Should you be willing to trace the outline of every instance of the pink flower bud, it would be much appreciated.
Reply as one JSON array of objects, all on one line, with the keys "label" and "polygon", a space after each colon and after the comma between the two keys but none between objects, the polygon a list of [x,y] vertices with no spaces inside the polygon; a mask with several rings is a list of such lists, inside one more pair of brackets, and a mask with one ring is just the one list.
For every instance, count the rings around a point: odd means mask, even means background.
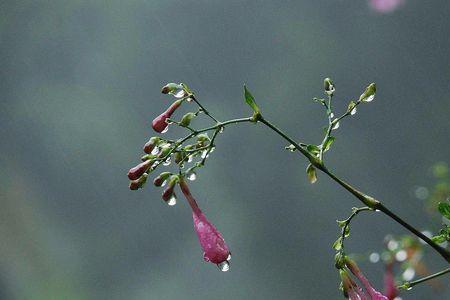
[{"label": "pink flower bud", "polygon": [[136,180],[142,176],[150,167],[152,163],[152,161],[150,160],[146,160],[148,161],[143,162],[132,168],[128,171],[128,178],[131,180]]},{"label": "pink flower bud", "polygon": [[347,257],[345,259],[345,263],[348,268],[359,280],[363,285],[367,292],[370,296],[372,300],[390,300],[385,296],[381,293],[374,289],[368,280],[363,274],[360,270],[356,263]]},{"label": "pink flower bud", "polygon": [[148,142],[146,142],[143,148],[143,151],[148,154],[150,154],[157,144],[159,143],[160,139],[159,137],[151,137]]},{"label": "pink flower bud", "polygon": [[181,100],[177,100],[165,111],[160,115],[153,120],[152,125],[153,129],[157,132],[159,133],[163,132],[167,128],[168,124],[166,121],[167,118],[170,118],[177,108],[181,105],[182,101]]},{"label": "pink flower bud", "polygon": [[217,264],[222,271],[227,271],[229,268],[229,261],[231,258],[230,252],[221,234],[205,216],[198,206],[195,200],[191,194],[187,185],[183,178],[180,181],[180,186],[183,193],[192,208],[193,214],[194,228],[197,234],[201,246],[204,252],[203,256],[205,261]]}]

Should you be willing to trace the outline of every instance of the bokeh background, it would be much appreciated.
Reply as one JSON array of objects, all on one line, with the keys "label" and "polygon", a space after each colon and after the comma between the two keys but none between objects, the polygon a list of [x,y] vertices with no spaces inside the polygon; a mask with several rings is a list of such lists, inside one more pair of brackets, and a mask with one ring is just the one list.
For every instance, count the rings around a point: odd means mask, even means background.
[{"label": "bokeh background", "polygon": [[[143,144],[153,134],[150,120],[168,106],[170,100],[159,92],[166,82],[186,82],[196,91],[200,100],[221,120],[250,115],[242,96],[242,84],[247,83],[267,118],[301,141],[319,143],[325,119],[322,108],[310,98],[322,95],[322,79],[329,75],[337,85],[335,104],[342,112],[370,81],[378,84],[377,100],[361,107],[355,117],[342,123],[327,162],[336,173],[368,193],[385,201],[386,205],[422,229],[435,230],[441,224],[424,212],[424,202],[414,197],[415,186],[431,184],[429,168],[435,161],[449,161],[449,127],[450,3],[445,0],[426,1],[410,0],[396,11],[383,15],[372,10],[366,1],[333,0],[299,1],[77,1],[0,1],[0,205],[0,299],[339,299],[338,276],[333,264],[334,252],[331,247],[339,232],[334,220],[348,216],[351,207],[360,203],[323,175],[314,186],[307,183],[304,159],[283,149],[286,143],[263,126],[243,125],[227,128],[217,141],[217,148],[191,188],[202,208],[223,234],[233,253],[231,271],[222,274],[215,266],[204,262],[192,225],[191,214],[184,200],[170,208],[160,199],[160,190],[150,185],[136,193],[128,190],[127,170],[138,162]],[[380,213],[356,219],[348,245],[350,252],[365,253],[381,250],[386,233],[402,234],[406,232]],[[402,296],[406,299],[450,299],[449,290],[437,293],[425,284]],[[360,263],[377,287],[382,288],[383,264]],[[434,272],[444,267],[441,257],[427,250],[425,261]],[[173,138],[185,133],[172,127],[166,135]],[[448,276],[441,281],[449,284]]]}]

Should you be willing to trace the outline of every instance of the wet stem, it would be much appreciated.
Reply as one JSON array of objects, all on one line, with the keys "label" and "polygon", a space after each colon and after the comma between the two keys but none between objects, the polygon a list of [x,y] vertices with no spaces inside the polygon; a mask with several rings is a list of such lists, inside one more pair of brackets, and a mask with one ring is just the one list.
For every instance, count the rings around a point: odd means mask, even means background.
[{"label": "wet stem", "polygon": [[[450,264],[450,252],[440,246],[414,227],[395,214],[380,202],[374,198],[363,193],[338,177],[326,168],[323,162],[323,149],[320,153],[318,157],[310,153],[306,148],[304,143],[299,143],[290,137],[283,131],[267,120],[259,113],[255,119],[254,117],[240,118],[220,122],[209,113],[200,103],[196,98],[191,96],[200,109],[204,113],[217,123],[213,126],[198,130],[188,128],[191,132],[190,134],[176,142],[174,147],[165,157],[161,158],[161,162],[168,158],[176,149],[186,141],[196,136],[201,133],[214,130],[214,134],[209,144],[205,147],[207,150],[206,156],[201,160],[201,165],[205,164],[206,157],[214,146],[214,142],[221,129],[231,124],[248,123],[262,123],[291,144],[317,168],[348,191],[368,207],[366,207],[355,211],[349,219],[349,221],[361,211],[365,210],[380,211],[390,218],[404,227],[417,237],[421,239],[430,246],[444,258]],[[331,134],[334,124],[351,114],[351,109],[339,117],[332,121],[331,101],[332,96],[329,96],[328,101],[325,105],[327,110],[328,122],[328,127],[322,144],[322,148],[326,140]],[[441,276],[450,272],[450,268],[416,281],[407,284],[413,285]],[[355,107],[359,105],[362,101],[357,101]]]}]

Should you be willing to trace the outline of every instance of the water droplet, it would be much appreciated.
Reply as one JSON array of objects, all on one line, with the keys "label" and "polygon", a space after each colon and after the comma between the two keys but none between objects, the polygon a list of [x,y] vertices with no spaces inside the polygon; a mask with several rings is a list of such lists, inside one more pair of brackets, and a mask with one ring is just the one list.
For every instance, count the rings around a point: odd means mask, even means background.
[{"label": "water droplet", "polygon": [[151,152],[152,155],[157,155],[158,154],[160,150],[159,147],[155,147]]},{"label": "water droplet", "polygon": [[230,261],[231,259],[231,253],[230,253],[227,258],[227,261]]},{"label": "water droplet", "polygon": [[220,126],[219,133],[223,133],[225,127],[223,125],[221,128]]},{"label": "water droplet", "polygon": [[334,113],[331,113],[330,116],[330,118],[333,118],[334,117]]},{"label": "water droplet", "polygon": [[173,206],[177,203],[177,199],[174,193],[169,200],[168,199],[167,203],[169,206]]},{"label": "water droplet", "polygon": [[357,111],[357,108],[356,107],[352,109],[350,113],[350,115],[355,115]]},{"label": "water droplet", "polygon": [[193,156],[191,156],[193,155],[189,156],[188,161],[188,163],[191,163],[193,160]]},{"label": "water droplet", "polygon": [[366,102],[372,102],[370,101],[374,100],[375,95],[370,95],[370,96],[364,99],[363,101]]},{"label": "water droplet", "polygon": [[192,181],[196,180],[197,176],[195,172],[190,172],[187,174],[187,178],[191,181]]},{"label": "water droplet", "polygon": [[391,251],[392,251],[396,250],[399,246],[399,243],[395,240],[390,240],[387,244],[387,248]]},{"label": "water droplet", "polygon": [[409,281],[413,279],[415,275],[415,270],[411,267],[408,268],[403,272],[402,277],[404,280]]},{"label": "water droplet", "polygon": [[193,98],[191,97],[189,97],[185,100],[188,102],[192,102],[193,100]]},{"label": "water droplet", "polygon": [[208,150],[204,150],[201,155],[201,158],[204,159],[208,157],[209,155],[208,154]]},{"label": "water droplet", "polygon": [[182,97],[186,96],[186,94],[184,90],[182,89],[178,90],[173,94],[176,98],[184,98]]},{"label": "water droplet", "polygon": [[169,126],[166,126],[161,132],[162,134],[167,132],[169,128]]},{"label": "water droplet", "polygon": [[374,252],[370,254],[369,258],[370,262],[375,263],[377,263],[380,259],[380,255],[378,253]]},{"label": "water droplet", "polygon": [[332,128],[334,130],[338,129],[340,125],[339,121],[338,123],[337,121],[336,124],[335,122]]},{"label": "water droplet", "polygon": [[164,166],[169,166],[171,163],[171,159],[169,156],[163,163]]},{"label": "water droplet", "polygon": [[406,260],[407,258],[407,252],[405,250],[402,250],[398,251],[395,255],[396,260],[400,262],[402,262]]},{"label": "water droplet", "polygon": [[161,187],[163,187],[167,184],[167,180],[164,180],[161,185]]},{"label": "water droplet", "polygon": [[414,193],[417,199],[424,200],[428,198],[429,194],[429,192],[427,188],[422,186],[420,186],[416,188]]},{"label": "water droplet", "polygon": [[210,151],[210,153],[214,152],[216,147],[212,147]]},{"label": "water droplet", "polygon": [[218,268],[223,272],[227,272],[230,268],[230,265],[228,261],[227,260],[222,262],[218,264],[217,263]]},{"label": "water droplet", "polygon": [[412,287],[409,287],[405,290],[409,291],[412,290]]}]

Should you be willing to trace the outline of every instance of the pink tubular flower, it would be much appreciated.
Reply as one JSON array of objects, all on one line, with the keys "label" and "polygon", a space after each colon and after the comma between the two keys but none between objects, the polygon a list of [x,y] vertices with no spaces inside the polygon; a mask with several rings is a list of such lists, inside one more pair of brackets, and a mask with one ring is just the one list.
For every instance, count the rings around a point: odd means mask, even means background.
[{"label": "pink tubular flower", "polygon": [[360,270],[356,263],[347,257],[345,259],[345,263],[348,268],[358,279],[363,285],[372,300],[390,300],[385,296],[381,293],[374,289],[368,280],[363,274]]},{"label": "pink tubular flower", "polygon": [[342,281],[345,296],[349,298],[347,299],[354,300],[366,300],[367,298],[366,294],[364,292],[361,287],[358,286],[347,273],[347,271],[341,269],[340,274]]},{"label": "pink tubular flower", "polygon": [[384,274],[384,291],[389,300],[392,300],[396,298],[399,294],[398,290],[396,287],[394,275],[392,270],[393,266],[393,263],[388,263],[386,266],[386,270]]},{"label": "pink tubular flower", "polygon": [[388,13],[392,12],[397,9],[400,5],[404,4],[405,0],[370,0],[369,5],[376,11],[380,13]]},{"label": "pink tubular flower", "polygon": [[219,231],[208,220],[198,206],[195,200],[191,194],[187,185],[184,179],[180,179],[180,186],[183,193],[192,209],[193,213],[194,228],[197,234],[201,246],[204,252],[203,256],[204,260],[218,265],[219,268],[223,271],[227,271],[229,268],[229,260],[231,259],[231,255],[229,249]]},{"label": "pink tubular flower", "polygon": [[160,115],[153,120],[152,122],[152,126],[153,128],[156,132],[161,133],[165,131],[168,126],[168,124],[166,121],[167,118],[170,118],[177,108],[181,105],[182,101],[181,100],[177,100],[165,111]]}]

